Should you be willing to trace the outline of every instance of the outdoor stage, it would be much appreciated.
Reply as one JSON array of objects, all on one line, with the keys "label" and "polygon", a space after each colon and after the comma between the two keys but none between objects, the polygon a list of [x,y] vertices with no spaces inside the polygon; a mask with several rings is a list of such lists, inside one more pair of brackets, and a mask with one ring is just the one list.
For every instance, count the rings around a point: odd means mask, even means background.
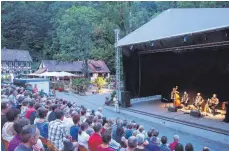
[{"label": "outdoor stage", "polygon": [[167,108],[164,106],[173,105],[170,103],[164,103],[159,100],[156,97],[154,100],[146,101],[132,101],[131,103],[132,105],[129,109],[142,112],[147,113],[158,116],[173,120],[175,121],[184,122],[184,124],[194,124],[200,126],[198,127],[208,128],[211,130],[215,130],[223,133],[229,135],[229,123],[222,122],[225,116],[220,114],[218,114],[215,116],[214,116],[210,114],[207,116],[203,116],[198,118],[196,117],[190,116],[190,114],[185,114],[183,111],[179,110],[177,111],[179,112],[169,112]]}]

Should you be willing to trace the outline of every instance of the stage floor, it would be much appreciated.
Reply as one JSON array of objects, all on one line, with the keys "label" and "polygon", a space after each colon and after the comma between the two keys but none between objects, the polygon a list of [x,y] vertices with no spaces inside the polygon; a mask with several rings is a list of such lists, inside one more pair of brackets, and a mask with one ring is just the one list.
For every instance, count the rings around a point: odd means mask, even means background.
[{"label": "stage floor", "polygon": [[214,116],[209,114],[208,116],[204,116],[199,118],[191,116],[189,115],[191,114],[186,114],[182,111],[174,112],[170,112],[169,113],[168,108],[164,107],[169,105],[169,103],[164,103],[159,100],[153,100],[149,101],[141,102],[142,101],[132,103],[132,107],[128,108],[130,109],[148,113],[162,116],[164,117],[191,123],[200,125],[204,127],[209,127],[215,129],[221,130],[229,134],[229,123],[222,122],[225,116],[220,114],[218,114]]}]

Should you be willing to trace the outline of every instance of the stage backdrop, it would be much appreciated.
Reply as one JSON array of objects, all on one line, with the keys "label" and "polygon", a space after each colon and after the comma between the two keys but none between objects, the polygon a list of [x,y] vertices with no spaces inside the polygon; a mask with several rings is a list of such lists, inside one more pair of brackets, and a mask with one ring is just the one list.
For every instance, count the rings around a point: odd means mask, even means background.
[{"label": "stage backdrop", "polygon": [[191,97],[195,97],[196,93],[200,92],[206,99],[212,97],[212,93],[216,93],[221,102],[224,101],[229,100],[229,49],[210,49],[206,50],[200,49],[187,52],[182,52],[178,53],[174,52],[154,53],[150,54],[138,55],[136,51],[124,50],[123,53],[124,78],[125,90],[131,92],[132,97],[142,97],[155,95],[160,94],[168,98],[173,87],[178,86],[182,96],[183,91],[187,91]]}]

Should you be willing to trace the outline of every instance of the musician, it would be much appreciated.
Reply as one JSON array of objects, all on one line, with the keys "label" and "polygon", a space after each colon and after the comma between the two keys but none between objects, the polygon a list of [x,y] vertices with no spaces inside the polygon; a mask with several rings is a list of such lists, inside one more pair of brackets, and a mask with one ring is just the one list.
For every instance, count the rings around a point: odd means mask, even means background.
[{"label": "musician", "polygon": [[226,112],[225,119],[222,121],[229,123],[229,100],[226,105]]},{"label": "musician", "polygon": [[200,93],[197,93],[197,95],[195,99],[194,106],[198,109],[200,109],[203,102],[203,99]]},{"label": "musician", "polygon": [[174,87],[171,92],[171,101],[174,102],[174,100],[176,92],[176,88]]},{"label": "musician", "polygon": [[217,104],[218,106],[219,100],[220,99],[218,99],[216,94],[213,94],[213,96],[209,101],[209,108],[213,111],[211,111],[214,116],[215,114]]},{"label": "musician", "polygon": [[181,103],[185,106],[187,106],[188,105],[189,97],[186,91],[184,91],[184,95],[182,96]]}]

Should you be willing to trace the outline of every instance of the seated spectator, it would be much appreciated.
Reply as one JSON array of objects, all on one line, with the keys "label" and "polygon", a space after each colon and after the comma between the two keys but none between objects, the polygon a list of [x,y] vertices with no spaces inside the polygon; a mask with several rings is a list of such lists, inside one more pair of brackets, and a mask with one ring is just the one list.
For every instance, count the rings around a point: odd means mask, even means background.
[{"label": "seated spectator", "polygon": [[132,125],[132,123],[130,123],[127,125],[127,129],[125,131],[125,138],[128,139],[131,135],[132,137],[133,132]]},{"label": "seated spectator", "polygon": [[8,103],[6,102],[1,102],[1,129],[2,131],[3,126],[7,121],[6,113],[7,113],[10,108]]},{"label": "seated spectator", "polygon": [[193,144],[190,143],[186,144],[185,149],[185,151],[193,151],[194,150],[192,145]]},{"label": "seated spectator", "polygon": [[175,147],[175,151],[184,151],[184,148],[182,144],[178,143]]},{"label": "seated spectator", "polygon": [[30,119],[30,115],[34,112],[36,111],[34,107],[35,103],[35,101],[31,100],[29,103],[29,105],[27,110],[25,116],[27,119]]},{"label": "seated spectator", "polygon": [[170,151],[170,149],[167,145],[167,137],[166,136],[162,136],[161,138],[161,142],[162,144],[160,146],[160,151]]},{"label": "seated spectator", "polygon": [[[56,110],[55,115],[56,116],[56,120],[50,122],[48,126],[48,140],[52,142],[50,143],[54,143],[53,144],[57,149],[62,150],[64,147],[64,143],[63,145],[64,139],[65,138],[69,138],[68,134],[67,136],[67,131],[65,127],[64,126],[63,122],[64,116],[64,112],[61,110]],[[76,142],[73,143],[74,148],[78,147],[78,143]]]},{"label": "seated spectator", "polygon": [[120,122],[117,126],[116,134],[114,140],[119,143],[122,147],[127,147],[125,145],[121,140],[121,139],[124,135],[124,130],[122,126],[122,121],[120,121]]},{"label": "seated spectator", "polygon": [[73,141],[78,141],[78,135],[80,127],[79,125],[80,117],[78,114],[74,114],[72,117],[73,122],[74,124],[70,129],[70,134],[72,138]]},{"label": "seated spectator", "polygon": [[21,133],[21,139],[22,143],[21,143],[16,147],[14,151],[26,151],[39,150],[43,150],[41,146],[36,145],[39,138],[39,136],[40,134],[38,129],[34,126],[30,125],[27,125],[23,127]]},{"label": "seated spectator", "polygon": [[179,143],[179,136],[178,135],[174,135],[174,142],[172,142],[169,146],[169,147],[171,151],[175,150],[175,146]]},{"label": "seated spectator", "polygon": [[94,128],[93,126],[95,132],[91,135],[89,139],[88,144],[90,151],[97,151],[98,146],[102,144],[102,138],[101,136],[102,124],[98,122],[96,124],[95,122]]},{"label": "seated spectator", "polygon": [[[144,147],[145,138],[144,134],[141,134],[141,133],[136,136],[136,137],[138,144],[135,150],[133,151],[150,151],[148,149]],[[155,150],[150,150],[152,151],[160,151],[159,147],[158,146],[158,150],[153,149]]]},{"label": "seated spectator", "polygon": [[111,134],[107,132],[105,132],[102,137],[103,144],[102,142],[102,144],[98,146],[97,150],[100,151],[115,151],[113,149],[109,147],[109,144],[111,140]]},{"label": "seated spectator", "polygon": [[30,123],[31,122],[27,119],[25,118],[23,118],[21,119],[17,120],[19,121],[15,121],[13,125],[14,129],[16,132],[17,133],[14,137],[10,142],[9,144],[8,151],[14,151],[14,150],[21,142],[21,136],[20,136],[22,129],[25,125],[29,125]]},{"label": "seated spectator", "polygon": [[86,132],[90,137],[94,132],[93,125],[92,126],[93,122],[93,116],[89,116],[86,121],[88,124],[88,128]]},{"label": "seated spectator", "polygon": [[98,116],[103,117],[102,110],[102,108],[100,106],[96,112],[95,111],[95,116],[97,116],[100,117]]},{"label": "seated spectator", "polygon": [[80,116],[80,123],[83,123],[85,121],[86,117],[85,113],[86,115],[86,110],[84,109],[82,109],[80,113],[81,113]]},{"label": "seated spectator", "polygon": [[79,144],[83,146],[87,149],[88,149],[88,142],[90,137],[86,132],[86,131],[88,127],[88,123],[84,122],[83,122],[80,127],[78,139]]},{"label": "seated spectator", "polygon": [[138,144],[137,138],[134,136],[132,136],[128,138],[127,147],[128,148],[123,148],[119,151],[135,151],[136,148]]},{"label": "seated spectator", "polygon": [[109,147],[115,150],[119,150],[121,147],[121,145],[112,138],[112,128],[110,128],[106,130],[105,133],[109,134],[111,137],[111,141],[109,143]]},{"label": "seated spectator", "polygon": [[209,151],[211,150],[207,147],[205,147],[204,146],[203,151]]},{"label": "seated spectator", "polygon": [[2,131],[2,138],[7,141],[10,142],[17,133],[15,131],[13,126],[14,122],[18,120],[19,118],[20,112],[21,111],[15,108],[12,108],[6,113],[7,121],[3,126]]},{"label": "seated spectator", "polygon": [[39,129],[40,133],[41,136],[47,139],[48,137],[48,122],[46,121],[46,117],[48,110],[42,107],[41,107],[37,110],[38,116],[35,120],[34,122],[35,126]]},{"label": "seated spectator", "polygon": [[26,100],[24,100],[23,102],[22,100],[21,112],[21,116],[24,117],[28,108],[28,103],[30,103]]},{"label": "seated spectator", "polygon": [[59,108],[59,105],[55,104],[56,105],[52,105],[51,108],[52,110],[48,116],[48,121],[50,122],[56,120],[55,110],[56,112]]}]

